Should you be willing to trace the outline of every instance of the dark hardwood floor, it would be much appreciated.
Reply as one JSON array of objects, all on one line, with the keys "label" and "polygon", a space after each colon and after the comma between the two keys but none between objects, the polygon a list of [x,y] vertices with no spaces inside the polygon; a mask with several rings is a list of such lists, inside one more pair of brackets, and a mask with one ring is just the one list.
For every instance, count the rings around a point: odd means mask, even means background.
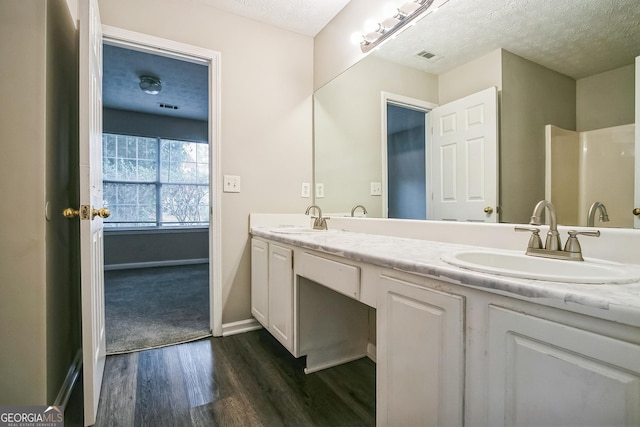
[{"label": "dark hardwood floor", "polygon": [[96,426],[363,426],[375,424],[375,364],[367,358],[307,375],[303,371],[303,360],[294,359],[265,329],[223,338],[211,338],[190,343],[134,353],[107,357]]}]

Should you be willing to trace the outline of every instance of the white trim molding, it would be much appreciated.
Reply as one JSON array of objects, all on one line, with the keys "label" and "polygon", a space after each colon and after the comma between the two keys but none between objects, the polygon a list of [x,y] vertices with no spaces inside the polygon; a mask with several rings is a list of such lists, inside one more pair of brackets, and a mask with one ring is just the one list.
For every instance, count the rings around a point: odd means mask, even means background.
[{"label": "white trim molding", "polygon": [[103,41],[108,44],[145,51],[183,60],[202,64],[208,66],[209,74],[209,114],[208,127],[210,154],[210,207],[211,205],[209,228],[210,300],[210,326],[214,336],[222,336],[222,307],[221,234],[222,226],[221,195],[222,189],[221,168],[221,56],[220,52],[171,40],[109,26],[103,25]]},{"label": "white trim molding", "polygon": [[252,331],[262,329],[262,326],[256,319],[253,318],[245,320],[222,324],[222,335],[223,337]]}]

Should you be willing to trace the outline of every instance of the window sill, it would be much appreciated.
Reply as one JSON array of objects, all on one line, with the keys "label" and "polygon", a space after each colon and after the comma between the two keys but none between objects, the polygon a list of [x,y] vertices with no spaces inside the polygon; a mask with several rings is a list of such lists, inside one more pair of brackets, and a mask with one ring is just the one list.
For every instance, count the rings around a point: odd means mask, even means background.
[{"label": "window sill", "polygon": [[192,227],[156,227],[134,228],[104,228],[104,235],[132,235],[155,234],[176,234],[195,233],[199,233],[210,230],[208,226],[196,226]]}]

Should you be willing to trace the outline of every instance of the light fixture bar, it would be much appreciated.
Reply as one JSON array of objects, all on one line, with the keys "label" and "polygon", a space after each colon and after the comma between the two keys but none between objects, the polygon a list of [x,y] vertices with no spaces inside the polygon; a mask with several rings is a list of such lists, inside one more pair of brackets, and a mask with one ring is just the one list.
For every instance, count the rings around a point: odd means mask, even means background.
[{"label": "light fixture bar", "polygon": [[366,53],[373,49],[409,23],[428,9],[435,0],[413,0],[398,8],[396,14],[392,17],[386,18],[377,26],[379,27],[376,31],[363,35],[363,39],[360,44],[362,52]]}]

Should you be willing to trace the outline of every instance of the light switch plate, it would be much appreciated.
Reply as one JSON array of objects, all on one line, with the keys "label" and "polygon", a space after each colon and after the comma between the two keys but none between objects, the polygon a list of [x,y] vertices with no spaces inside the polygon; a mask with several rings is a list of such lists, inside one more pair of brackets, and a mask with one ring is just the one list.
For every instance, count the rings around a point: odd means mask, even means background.
[{"label": "light switch plate", "polygon": [[223,191],[226,192],[239,193],[241,188],[241,180],[240,176],[228,175],[224,175],[223,180],[224,184],[223,187]]},{"label": "light switch plate", "polygon": [[375,196],[380,196],[382,195],[381,190],[381,183],[379,182],[371,182],[370,185],[370,195]]},{"label": "light switch plate", "polygon": [[322,183],[316,183],[315,196],[317,198],[323,198],[324,196],[324,184]]}]

